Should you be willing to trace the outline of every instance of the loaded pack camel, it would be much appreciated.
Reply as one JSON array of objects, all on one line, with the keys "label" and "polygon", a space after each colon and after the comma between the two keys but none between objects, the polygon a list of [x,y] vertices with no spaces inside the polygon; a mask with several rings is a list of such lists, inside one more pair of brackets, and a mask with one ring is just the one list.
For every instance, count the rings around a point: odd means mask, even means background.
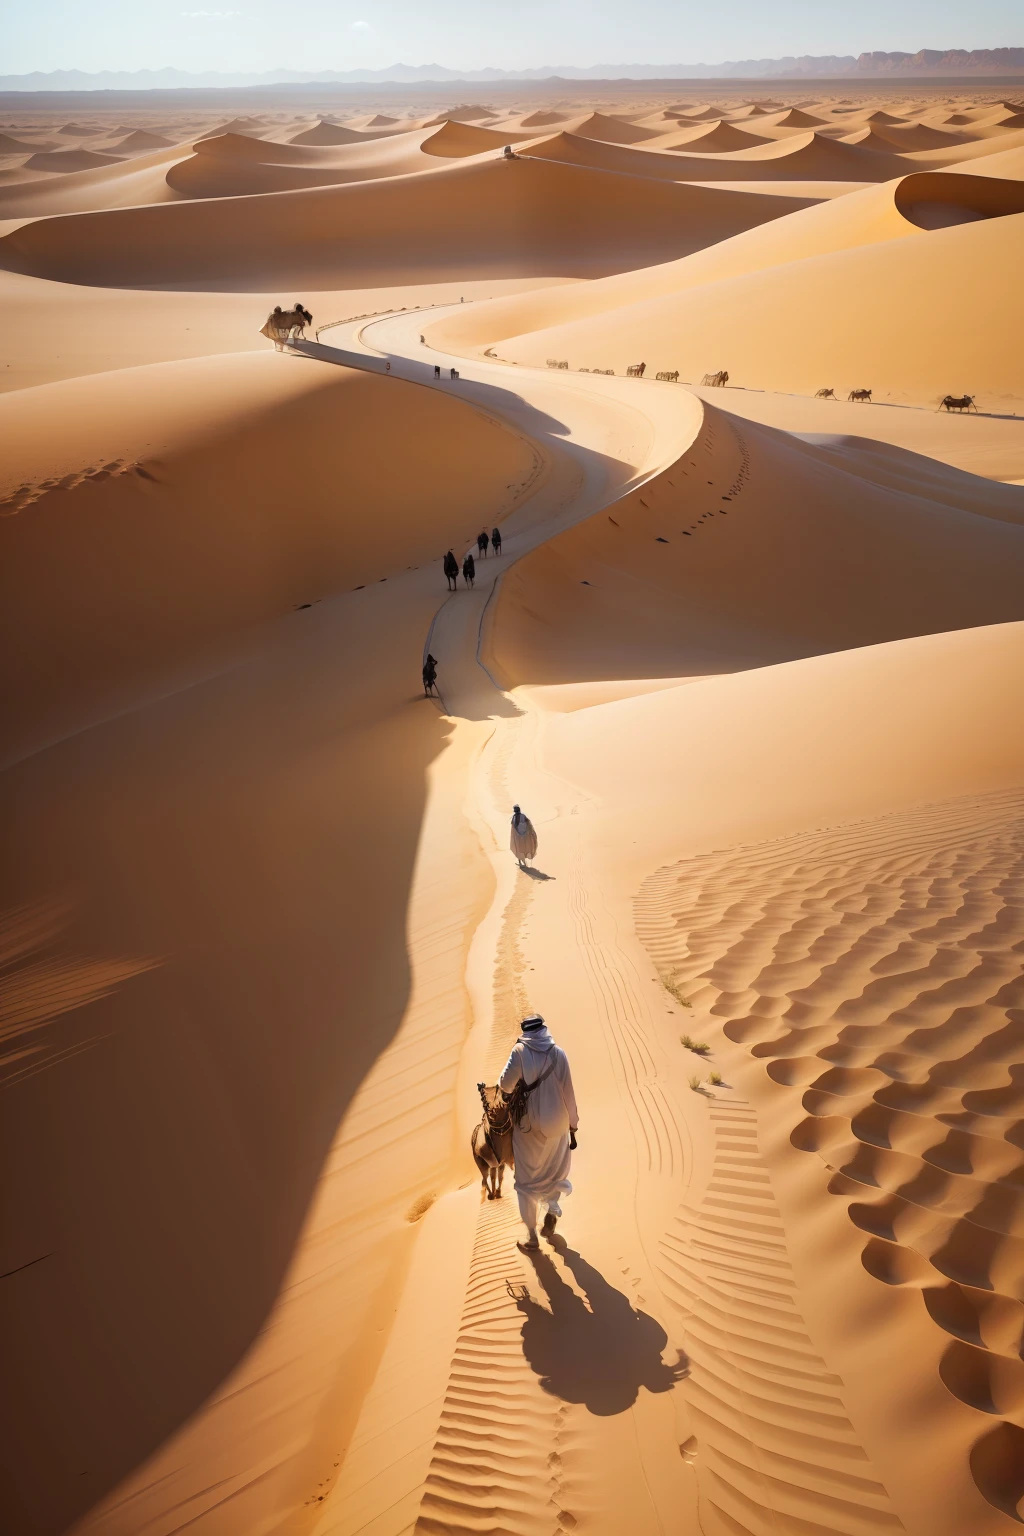
[{"label": "loaded pack camel", "polygon": [[313,315],[298,302],[293,309],[286,311],[277,305],[261,329],[262,334],[273,341],[277,350],[282,351],[286,342],[303,338],[306,327],[312,323]]},{"label": "loaded pack camel", "polygon": [[646,362],[641,362],[637,364],[628,366],[626,372],[627,378],[642,378],[646,368]]},{"label": "loaded pack camel", "polygon": [[659,371],[656,375],[656,381],[674,382],[678,382],[679,378],[679,370],[672,371]]},{"label": "loaded pack camel", "polygon": [[822,387],[816,391],[815,398],[836,400],[836,396],[833,388]]},{"label": "loaded pack camel", "polygon": [[702,386],[715,387],[724,387],[727,383],[729,379],[729,374],[727,370],[721,370],[714,373],[706,373],[701,380]]},{"label": "loaded pack camel", "polygon": [[861,388],[852,390],[848,393],[848,401],[852,402],[871,403],[872,397],[872,389]]},{"label": "loaded pack camel", "polygon": [[977,412],[975,397],[971,395],[965,395],[958,397],[947,394],[940,403],[938,409],[946,409],[947,413],[954,410],[959,412],[968,411],[973,408]]},{"label": "loaded pack camel", "polygon": [[513,1120],[511,1110],[500,1088],[477,1083],[483,1109],[482,1120],[474,1127],[471,1137],[471,1150],[482,1179],[482,1187],[489,1200],[501,1197],[504,1168],[514,1168],[512,1137]]}]

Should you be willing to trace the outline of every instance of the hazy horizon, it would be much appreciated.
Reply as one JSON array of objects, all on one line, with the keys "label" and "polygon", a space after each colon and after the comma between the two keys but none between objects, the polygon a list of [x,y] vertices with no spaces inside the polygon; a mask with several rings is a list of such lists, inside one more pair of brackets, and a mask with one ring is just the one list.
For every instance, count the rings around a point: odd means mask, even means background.
[{"label": "hazy horizon", "polygon": [[781,0],[770,11],[755,0],[738,0],[717,8],[670,5],[667,0],[636,0],[628,7],[601,0],[522,0],[513,13],[493,1],[438,0],[426,11],[411,0],[342,0],[338,5],[319,0],[247,0],[200,7],[188,0],[162,10],[140,9],[128,0],[100,0],[87,10],[69,0],[38,0],[15,7],[7,23],[6,75],[72,70],[102,72],[168,68],[191,72],[248,73],[284,68],[305,71],[435,65],[454,70],[588,68],[604,65],[701,65],[794,55],[856,55],[866,52],[999,48],[1017,45],[1021,10],[1009,0],[978,0],[967,17],[953,0],[905,0],[900,7],[874,0],[845,11],[804,0]]}]

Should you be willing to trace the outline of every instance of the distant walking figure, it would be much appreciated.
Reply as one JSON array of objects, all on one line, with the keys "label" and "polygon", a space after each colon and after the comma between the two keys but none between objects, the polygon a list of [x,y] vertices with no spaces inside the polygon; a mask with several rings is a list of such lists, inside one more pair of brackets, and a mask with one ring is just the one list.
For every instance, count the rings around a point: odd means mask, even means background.
[{"label": "distant walking figure", "polygon": [[495,555],[500,555],[502,542],[500,530],[497,526],[492,530],[491,539],[492,548]]},{"label": "distant walking figure", "polygon": [[457,580],[459,572],[459,567],[457,559],[450,548],[444,559],[443,565],[444,573],[448,581],[449,590],[457,590]]},{"label": "distant walking figure", "polygon": [[462,572],[464,579],[469,587],[473,587],[475,578],[475,564],[474,559],[471,553],[467,553],[464,559],[462,567]]},{"label": "distant walking figure", "polygon": [[521,810],[519,806],[515,804],[511,821],[510,849],[516,857],[520,867],[524,867],[524,860],[532,859],[536,856],[538,845],[537,834],[530,820]]},{"label": "distant walking figure", "polygon": [[440,365],[434,365],[434,378],[440,381],[441,374],[441,370]]},{"label": "distant walking figure", "polygon": [[459,373],[453,366],[450,370],[450,376],[452,380],[459,380]]},{"label": "distant walking figure", "polygon": [[422,669],[422,673],[425,695],[430,695],[435,689],[437,674],[437,665],[436,660],[429,652]]},{"label": "distant walking figure", "polygon": [[482,529],[477,537],[477,543],[478,551],[481,557],[486,557],[488,549],[489,540],[489,536],[486,529]]},{"label": "distant walking figure", "polygon": [[520,1037],[498,1082],[511,1110],[515,1182],[521,1217],[527,1228],[527,1241],[518,1246],[532,1251],[539,1248],[537,1221],[540,1206],[545,1206],[542,1233],[552,1239],[561,1210],[560,1197],[573,1191],[569,1178],[572,1151],[576,1146],[578,1116],[569,1064],[564,1051],[556,1045],[539,1013],[522,1020]]}]

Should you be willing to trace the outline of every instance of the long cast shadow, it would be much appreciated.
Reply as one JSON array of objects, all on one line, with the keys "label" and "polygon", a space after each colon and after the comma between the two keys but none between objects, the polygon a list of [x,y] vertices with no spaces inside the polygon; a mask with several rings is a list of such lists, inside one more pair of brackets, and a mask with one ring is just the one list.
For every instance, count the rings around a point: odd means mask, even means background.
[{"label": "long cast shadow", "polygon": [[659,1323],[632,1303],[560,1237],[553,1241],[564,1263],[586,1297],[586,1302],[564,1281],[552,1259],[544,1251],[528,1255],[550,1304],[550,1311],[529,1295],[516,1303],[525,1316],[522,1332],[524,1356],[539,1378],[543,1390],[567,1402],[582,1404],[595,1416],[611,1416],[627,1411],[635,1402],[642,1387],[653,1393],[664,1393],[689,1374],[689,1361],[681,1350],[672,1364],[662,1359],[669,1338]]}]

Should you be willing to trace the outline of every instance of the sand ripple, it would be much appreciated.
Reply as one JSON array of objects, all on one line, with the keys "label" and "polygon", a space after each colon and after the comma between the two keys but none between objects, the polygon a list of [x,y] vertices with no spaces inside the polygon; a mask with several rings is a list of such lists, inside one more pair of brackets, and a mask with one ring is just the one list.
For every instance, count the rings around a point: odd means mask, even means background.
[{"label": "sand ripple", "polygon": [[[725,1036],[744,1046],[775,1083],[792,1087],[791,1143],[820,1157],[832,1172],[829,1191],[847,1201],[850,1220],[862,1235],[861,1263],[881,1285],[917,1288],[933,1325],[949,1339],[939,1352],[941,1387],[978,1413],[973,1441],[963,1446],[976,1483],[990,1504],[1019,1519],[1024,1481],[1024,1072],[1019,1062],[1024,1034],[1024,793],[1005,792],[967,798],[682,862],[653,876],[640,899],[641,933],[665,973],[722,1020]],[[700,1238],[700,1228],[685,1217],[679,1252]],[[758,1243],[779,1241],[768,1229],[751,1233]]]}]

